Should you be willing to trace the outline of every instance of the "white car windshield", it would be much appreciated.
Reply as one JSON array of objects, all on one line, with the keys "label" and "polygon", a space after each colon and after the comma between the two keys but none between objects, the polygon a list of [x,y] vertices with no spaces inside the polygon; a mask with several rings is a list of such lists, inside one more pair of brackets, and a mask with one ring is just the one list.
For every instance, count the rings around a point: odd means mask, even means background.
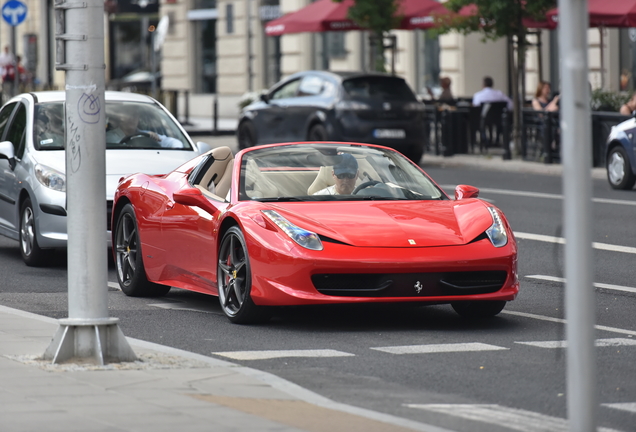
[{"label": "white car windshield", "polygon": [[270,147],[246,152],[242,159],[239,200],[275,201],[398,200],[444,200],[448,197],[420,170],[402,155],[393,150],[338,143],[317,143]]},{"label": "white car windshield", "polygon": [[[183,150],[192,150],[191,145],[179,128],[163,109],[154,104],[134,102],[120,102],[106,101],[106,149],[153,149],[157,148]],[[37,150],[64,150],[64,102],[41,102],[35,105],[34,120],[34,143]]]}]

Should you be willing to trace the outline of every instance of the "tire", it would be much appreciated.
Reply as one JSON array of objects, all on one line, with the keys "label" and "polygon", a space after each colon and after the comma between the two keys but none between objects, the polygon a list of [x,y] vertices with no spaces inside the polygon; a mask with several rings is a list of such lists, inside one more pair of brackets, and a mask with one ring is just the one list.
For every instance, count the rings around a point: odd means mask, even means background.
[{"label": "tire", "polygon": [[21,255],[24,262],[27,266],[34,267],[38,267],[43,266],[49,263],[53,251],[40,248],[37,241],[37,230],[35,220],[35,215],[30,198],[26,198],[22,204],[20,210],[20,221],[19,240]]},{"label": "tire", "polygon": [[321,124],[315,124],[309,129],[308,136],[308,141],[326,141],[329,139],[327,131],[325,127]]},{"label": "tire", "polygon": [[487,318],[492,317],[500,313],[506,305],[506,301],[460,301],[451,303],[452,308],[462,317],[474,319],[479,318]]},{"label": "tire", "polygon": [[627,153],[624,148],[620,146],[615,146],[610,152],[607,158],[606,166],[607,168],[607,177],[611,187],[614,189],[631,190],[636,182],[636,177],[633,172]]},{"label": "tire", "polygon": [[128,203],[122,210],[117,219],[113,245],[118,282],[122,290],[127,296],[138,297],[156,297],[166,295],[170,290],[170,286],[158,284],[148,281],[144,267],[137,223],[133,207]]},{"label": "tire", "polygon": [[264,308],[256,306],[251,299],[251,269],[245,240],[242,231],[236,226],[232,226],[224,235],[219,250],[219,257],[217,269],[217,275],[220,306],[227,317],[232,323],[241,324],[255,323],[266,318],[266,314]]},{"label": "tire", "polygon": [[239,149],[243,149],[253,147],[256,143],[256,131],[254,126],[251,122],[245,121],[239,125],[237,136]]}]

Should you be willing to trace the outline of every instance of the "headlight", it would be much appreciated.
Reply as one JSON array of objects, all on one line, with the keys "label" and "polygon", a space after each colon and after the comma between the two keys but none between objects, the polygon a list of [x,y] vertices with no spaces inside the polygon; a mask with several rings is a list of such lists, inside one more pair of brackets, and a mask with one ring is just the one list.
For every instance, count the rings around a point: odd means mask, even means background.
[{"label": "headlight", "polygon": [[493,245],[498,248],[506,245],[508,241],[507,233],[499,211],[492,207],[488,207],[488,209],[491,214],[493,220],[493,224],[485,231],[488,237]]},{"label": "headlight", "polygon": [[317,234],[301,228],[293,224],[273,210],[262,210],[263,213],[292,239],[296,243],[305,248],[313,250],[323,250],[322,242]]},{"label": "headlight", "polygon": [[44,186],[57,191],[66,192],[65,179],[65,174],[62,173],[52,168],[39,164],[35,165],[35,175],[38,181]]}]

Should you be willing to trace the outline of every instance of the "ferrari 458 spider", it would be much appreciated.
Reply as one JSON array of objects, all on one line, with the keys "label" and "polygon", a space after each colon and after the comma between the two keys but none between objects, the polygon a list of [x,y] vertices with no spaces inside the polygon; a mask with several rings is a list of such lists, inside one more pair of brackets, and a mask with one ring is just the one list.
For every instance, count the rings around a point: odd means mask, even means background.
[{"label": "ferrari 458 spider", "polygon": [[513,233],[503,213],[493,205],[477,198],[478,188],[458,185],[453,200],[423,171],[394,149],[364,144],[317,142],[270,145],[245,149],[234,156],[228,147],[219,147],[193,159],[165,176],[134,174],[121,180],[114,197],[112,241],[119,283],[124,293],[131,296],[160,296],[177,287],[218,296],[222,310],[233,323],[260,320],[274,306],[338,303],[395,302],[449,303],[462,316],[481,317],[497,315],[518,293],[517,248]]}]

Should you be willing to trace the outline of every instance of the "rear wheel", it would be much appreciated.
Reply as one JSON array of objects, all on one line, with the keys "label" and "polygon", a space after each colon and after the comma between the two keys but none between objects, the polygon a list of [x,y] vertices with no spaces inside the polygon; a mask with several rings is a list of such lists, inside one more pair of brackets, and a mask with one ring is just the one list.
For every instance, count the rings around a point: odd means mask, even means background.
[{"label": "rear wheel", "polygon": [[115,231],[115,262],[117,270],[117,276],[119,284],[122,290],[126,295],[135,297],[152,296],[162,296],[167,294],[172,287],[169,286],[153,283],[147,279],[144,267],[137,223],[133,207],[128,203],[122,210],[117,220]]},{"label": "rear wheel", "polygon": [[237,136],[239,148],[242,149],[248,148],[254,146],[256,143],[256,132],[253,124],[248,121],[245,121],[239,125]]},{"label": "rear wheel", "polygon": [[617,189],[631,189],[634,185],[636,181],[636,177],[633,172],[628,156],[624,148],[620,146],[615,146],[610,152],[607,159],[607,172],[608,180],[612,188]]},{"label": "rear wheel", "polygon": [[21,254],[26,266],[37,267],[47,264],[51,257],[53,251],[40,248],[37,239],[37,232],[34,209],[30,198],[26,198],[21,206],[20,217],[20,225],[19,238]]},{"label": "rear wheel", "polygon": [[314,124],[310,129],[308,135],[308,140],[311,141],[327,141],[328,139],[328,134],[326,128],[321,124]]},{"label": "rear wheel", "polygon": [[485,318],[492,317],[500,313],[503,309],[505,307],[506,301],[460,301],[451,303],[451,305],[456,312],[461,316],[467,318]]},{"label": "rear wheel", "polygon": [[248,253],[244,237],[240,229],[235,226],[228,229],[223,237],[219,251],[219,258],[217,272],[219,299],[222,310],[231,322],[239,324],[252,323],[265,318],[264,310],[254,304],[251,298],[251,271]]}]

